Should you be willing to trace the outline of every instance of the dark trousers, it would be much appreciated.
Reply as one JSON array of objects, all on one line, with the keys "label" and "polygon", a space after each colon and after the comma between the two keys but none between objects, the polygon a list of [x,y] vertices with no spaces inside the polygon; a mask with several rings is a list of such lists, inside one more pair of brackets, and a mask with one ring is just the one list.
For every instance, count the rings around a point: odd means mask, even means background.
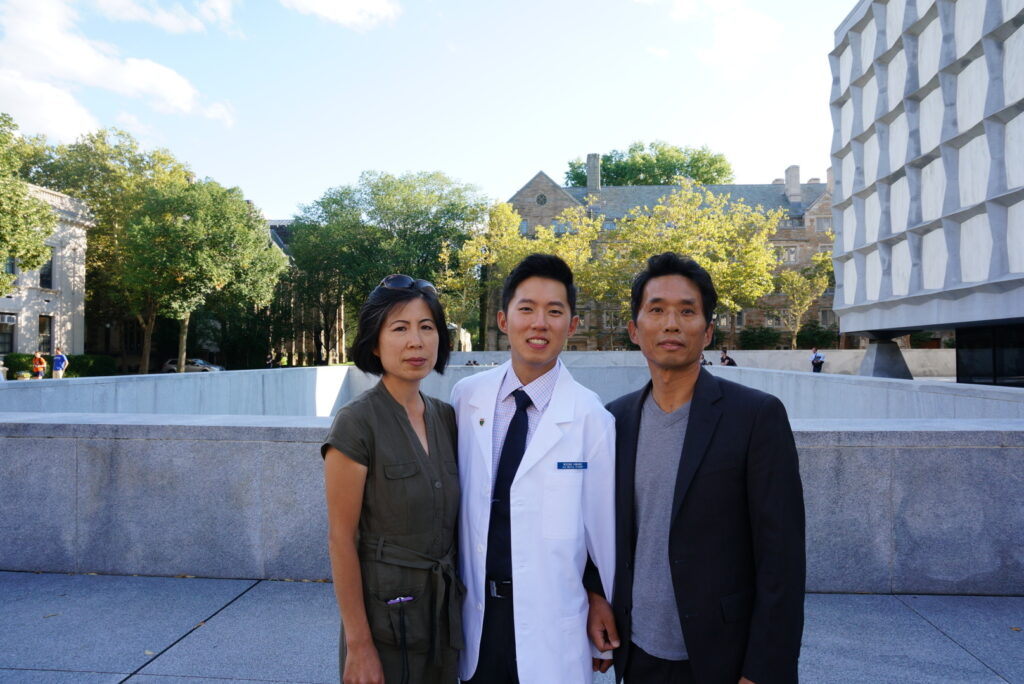
[{"label": "dark trousers", "polygon": [[628,661],[624,673],[624,684],[694,684],[695,682],[689,660],[677,661],[666,660],[650,655],[635,644],[631,642]]},{"label": "dark trousers", "polygon": [[513,602],[512,598],[497,598],[488,596],[486,600],[477,668],[470,679],[465,680],[464,684],[519,684],[516,656]]}]

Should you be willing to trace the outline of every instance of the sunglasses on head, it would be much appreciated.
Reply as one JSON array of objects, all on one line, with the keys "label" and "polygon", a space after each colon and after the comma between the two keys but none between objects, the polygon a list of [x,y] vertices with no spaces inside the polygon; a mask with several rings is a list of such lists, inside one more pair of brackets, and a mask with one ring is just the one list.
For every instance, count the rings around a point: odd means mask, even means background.
[{"label": "sunglasses on head", "polygon": [[421,279],[415,279],[410,276],[402,274],[393,274],[387,276],[380,281],[378,287],[395,290],[413,289],[436,296],[437,292],[436,287],[428,281]]}]

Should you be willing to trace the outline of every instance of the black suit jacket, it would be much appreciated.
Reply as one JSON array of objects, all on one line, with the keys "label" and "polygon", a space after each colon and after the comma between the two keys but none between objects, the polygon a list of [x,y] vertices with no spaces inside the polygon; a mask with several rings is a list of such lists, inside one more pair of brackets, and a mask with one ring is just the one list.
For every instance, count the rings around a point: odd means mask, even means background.
[{"label": "black suit jacket", "polygon": [[[736,684],[742,675],[758,684],[795,683],[802,634],[805,579],[804,504],[795,445],[785,408],[774,396],[719,378],[702,368],[694,390],[674,495],[668,548],[675,602],[665,608],[677,610],[697,684]],[[616,419],[616,569],[612,606],[623,646],[614,653],[615,668],[620,681],[630,654],[630,625],[636,532],[634,498],[635,460],[642,405],[651,389],[650,383],[642,390],[621,397],[606,406]]]}]

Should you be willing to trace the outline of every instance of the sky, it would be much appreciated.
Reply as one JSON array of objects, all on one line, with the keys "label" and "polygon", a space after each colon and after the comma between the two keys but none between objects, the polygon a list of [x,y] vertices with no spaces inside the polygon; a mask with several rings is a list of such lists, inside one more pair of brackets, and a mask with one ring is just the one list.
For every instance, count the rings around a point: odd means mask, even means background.
[{"label": "sky", "polygon": [[730,159],[738,183],[769,183],[793,164],[800,165],[802,179],[826,177],[832,133],[828,102],[831,84],[828,55],[834,45],[834,31],[856,4],[854,0],[257,0],[0,0],[0,110],[13,115],[23,134],[45,134],[52,142],[71,142],[85,132],[114,126],[130,132],[146,148],[166,148],[201,176],[241,189],[271,219],[288,219],[332,187],[356,183],[364,170],[400,173],[436,170],[476,187],[494,201],[505,201],[540,170],[562,183],[569,160],[658,139],[679,146],[706,146]]}]

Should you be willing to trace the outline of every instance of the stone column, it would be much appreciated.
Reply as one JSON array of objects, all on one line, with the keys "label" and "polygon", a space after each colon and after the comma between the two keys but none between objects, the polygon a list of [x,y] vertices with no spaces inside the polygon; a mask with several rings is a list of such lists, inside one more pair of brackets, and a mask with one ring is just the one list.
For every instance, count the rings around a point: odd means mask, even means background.
[{"label": "stone column", "polygon": [[875,331],[867,333],[868,343],[858,374],[864,376],[883,377],[901,379],[914,379],[898,345],[893,338],[905,334],[905,331]]}]

